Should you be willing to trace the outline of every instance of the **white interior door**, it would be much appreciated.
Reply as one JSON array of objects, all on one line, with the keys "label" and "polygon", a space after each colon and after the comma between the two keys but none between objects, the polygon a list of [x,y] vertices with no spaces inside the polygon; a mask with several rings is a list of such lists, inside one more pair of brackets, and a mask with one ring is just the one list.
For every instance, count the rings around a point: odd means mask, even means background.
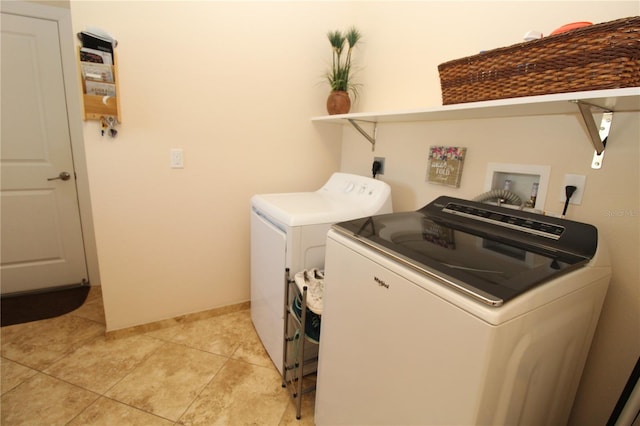
[{"label": "white interior door", "polygon": [[[4,294],[75,284],[87,279],[87,273],[72,155],[57,21],[21,16],[2,12],[1,26],[1,155],[0,159],[1,177],[1,289]],[[50,179],[63,176],[63,172],[69,174],[69,179]]]}]

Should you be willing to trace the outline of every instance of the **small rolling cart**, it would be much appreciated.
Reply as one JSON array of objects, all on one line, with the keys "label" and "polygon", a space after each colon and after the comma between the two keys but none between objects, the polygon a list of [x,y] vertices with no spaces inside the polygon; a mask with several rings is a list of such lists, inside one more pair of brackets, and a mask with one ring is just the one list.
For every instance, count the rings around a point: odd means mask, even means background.
[{"label": "small rolling cart", "polygon": [[296,418],[301,419],[301,407],[302,395],[314,391],[316,387],[315,381],[317,368],[317,357],[305,359],[305,347],[310,344],[319,345],[319,337],[312,336],[304,331],[309,327],[308,321],[319,320],[319,316],[312,318],[315,314],[307,309],[307,295],[308,287],[303,285],[301,290],[292,278],[288,267],[285,272],[284,328],[283,351],[282,386],[287,388],[296,405]]}]

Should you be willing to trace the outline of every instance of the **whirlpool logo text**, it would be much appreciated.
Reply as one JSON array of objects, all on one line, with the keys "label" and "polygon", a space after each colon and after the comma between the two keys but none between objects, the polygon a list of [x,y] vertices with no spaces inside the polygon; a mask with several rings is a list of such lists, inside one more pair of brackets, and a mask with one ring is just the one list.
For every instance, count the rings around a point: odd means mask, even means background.
[{"label": "whirlpool logo text", "polygon": [[389,289],[389,284],[388,284],[383,280],[375,276],[374,277],[374,281],[381,287],[385,287],[383,288]]}]

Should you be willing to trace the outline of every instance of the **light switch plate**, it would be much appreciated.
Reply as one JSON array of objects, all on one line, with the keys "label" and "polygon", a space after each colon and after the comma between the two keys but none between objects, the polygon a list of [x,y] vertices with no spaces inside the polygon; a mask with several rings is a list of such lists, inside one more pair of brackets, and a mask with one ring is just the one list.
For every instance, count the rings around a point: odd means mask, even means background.
[{"label": "light switch plate", "polygon": [[184,167],[183,158],[183,150],[181,149],[171,149],[170,152],[170,160],[171,168],[182,168]]}]

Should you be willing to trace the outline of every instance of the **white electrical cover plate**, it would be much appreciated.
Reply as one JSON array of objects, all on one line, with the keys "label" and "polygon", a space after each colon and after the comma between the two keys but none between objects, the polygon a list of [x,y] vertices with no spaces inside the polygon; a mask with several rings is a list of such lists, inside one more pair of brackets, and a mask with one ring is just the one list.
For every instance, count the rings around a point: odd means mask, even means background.
[{"label": "white electrical cover plate", "polygon": [[581,204],[586,182],[586,176],[583,175],[567,174],[564,177],[564,181],[561,188],[560,199],[563,203],[566,201],[566,186],[572,185],[577,187],[576,191],[575,191],[570,200],[570,204],[579,205]]},{"label": "white electrical cover plate", "polygon": [[170,158],[171,168],[182,168],[184,167],[183,158],[183,150],[181,149],[171,149],[170,152]]}]

